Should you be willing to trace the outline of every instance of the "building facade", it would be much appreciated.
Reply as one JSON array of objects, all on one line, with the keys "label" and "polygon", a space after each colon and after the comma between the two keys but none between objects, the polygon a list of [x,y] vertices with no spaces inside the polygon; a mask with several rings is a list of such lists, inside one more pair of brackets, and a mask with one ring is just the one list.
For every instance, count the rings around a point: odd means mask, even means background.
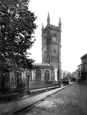
[{"label": "building facade", "polygon": [[78,72],[77,79],[81,79],[81,75],[82,71],[81,68],[82,70],[82,65],[80,63],[77,68],[77,74]]},{"label": "building facade", "polygon": [[54,67],[49,64],[39,63],[33,63],[34,67],[35,65],[37,69],[32,70],[32,80],[39,81],[51,81],[56,80],[54,74]]},{"label": "building facade", "polygon": [[86,80],[87,80],[87,53],[80,58],[81,60],[81,79]]},{"label": "building facade", "polygon": [[50,17],[48,12],[47,23],[46,27],[45,28],[42,24],[42,63],[47,64],[51,64],[49,65],[54,67],[55,75],[58,77],[55,79],[60,80],[61,78],[61,20],[59,17],[59,22],[58,26],[51,25],[50,22]]}]

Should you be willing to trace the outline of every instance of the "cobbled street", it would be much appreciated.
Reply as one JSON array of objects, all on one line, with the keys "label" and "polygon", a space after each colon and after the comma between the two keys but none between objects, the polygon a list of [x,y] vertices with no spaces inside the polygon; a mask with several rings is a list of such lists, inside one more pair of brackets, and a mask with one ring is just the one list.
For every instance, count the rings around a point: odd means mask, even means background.
[{"label": "cobbled street", "polygon": [[51,95],[40,101],[31,107],[30,107],[19,113],[17,114],[20,115],[18,114],[23,115],[87,115],[87,85],[75,84],[74,84],[70,86],[52,95]]}]

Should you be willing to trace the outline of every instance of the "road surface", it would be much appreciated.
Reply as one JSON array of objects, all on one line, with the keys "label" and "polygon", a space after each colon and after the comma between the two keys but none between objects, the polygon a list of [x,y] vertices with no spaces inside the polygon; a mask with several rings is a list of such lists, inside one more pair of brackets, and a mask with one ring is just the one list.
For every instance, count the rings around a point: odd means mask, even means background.
[{"label": "road surface", "polygon": [[51,95],[40,101],[34,105],[24,110],[17,114],[20,115],[87,115],[87,85],[75,84],[72,85],[56,93]]}]

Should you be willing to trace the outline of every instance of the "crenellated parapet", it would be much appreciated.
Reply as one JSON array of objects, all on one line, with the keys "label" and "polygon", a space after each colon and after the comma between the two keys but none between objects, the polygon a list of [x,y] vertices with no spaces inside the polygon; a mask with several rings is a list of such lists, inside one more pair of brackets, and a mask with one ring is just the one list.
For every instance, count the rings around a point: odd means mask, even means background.
[{"label": "crenellated parapet", "polygon": [[54,25],[50,25],[50,29],[51,28],[57,31],[59,30],[59,27]]},{"label": "crenellated parapet", "polygon": [[47,27],[43,28],[42,33],[42,36],[47,30],[51,29],[57,31],[61,30],[60,29],[59,26],[52,25],[48,25],[50,26],[45,26]]}]

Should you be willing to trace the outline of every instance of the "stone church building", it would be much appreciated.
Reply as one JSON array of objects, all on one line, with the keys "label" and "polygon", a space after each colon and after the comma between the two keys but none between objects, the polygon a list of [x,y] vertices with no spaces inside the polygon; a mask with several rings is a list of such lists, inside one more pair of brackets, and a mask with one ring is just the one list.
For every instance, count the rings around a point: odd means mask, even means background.
[{"label": "stone church building", "polygon": [[33,63],[34,67],[35,66],[39,68],[35,70],[32,70],[30,79],[38,81],[46,81],[44,80],[51,81],[57,81],[61,79],[61,20],[59,17],[59,22],[58,26],[53,26],[55,25],[50,24],[50,17],[48,12],[47,23],[46,27],[45,28],[42,23],[42,27],[42,63]]},{"label": "stone church building", "polygon": [[43,85],[45,81],[47,81],[51,83],[51,82],[53,83],[55,81],[59,81],[61,78],[61,20],[59,17],[59,22],[58,26],[53,26],[55,25],[50,24],[50,17],[48,12],[47,23],[46,27],[45,28],[42,24],[42,63],[33,63],[33,65],[38,69],[34,69],[31,71],[25,70],[21,71],[23,70],[16,70],[5,73],[6,74],[2,77],[0,77],[0,89],[3,89],[1,88],[3,84],[2,83],[1,79],[4,78],[4,82],[3,82],[5,85],[5,87],[12,87],[14,88],[18,86],[16,85],[22,82],[24,82],[26,85],[27,80],[29,82],[29,86],[30,85],[34,84],[33,85],[38,83],[38,85],[34,85],[39,87],[39,83],[41,87]]}]

